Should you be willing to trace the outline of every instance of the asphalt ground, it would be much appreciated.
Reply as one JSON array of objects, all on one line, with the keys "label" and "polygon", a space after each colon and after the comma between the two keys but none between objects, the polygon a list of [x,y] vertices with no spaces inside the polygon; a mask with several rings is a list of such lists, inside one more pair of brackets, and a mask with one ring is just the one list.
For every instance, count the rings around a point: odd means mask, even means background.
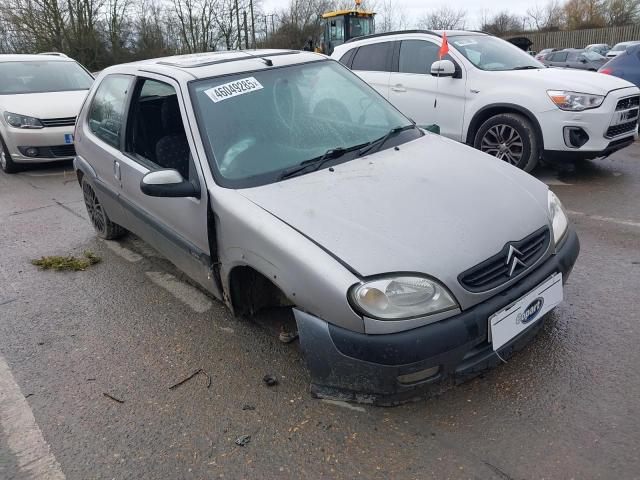
[{"label": "asphalt ground", "polygon": [[[131,236],[118,243],[98,241],[88,220],[80,190],[70,165],[45,166],[15,175],[0,175],[0,479],[55,478],[79,479],[240,478],[320,478],[583,479],[640,478],[640,296],[640,143],[606,159],[584,162],[573,172],[535,171],[560,196],[580,236],[583,251],[565,288],[565,302],[547,317],[543,330],[529,346],[492,372],[427,400],[393,408],[326,402],[310,397],[307,374],[298,344],[281,344],[267,315],[255,322],[235,318],[218,302],[191,285],[175,268],[141,240]],[[44,255],[81,254],[88,249],[101,256],[102,262],[83,271],[61,273],[38,270],[29,261]],[[267,388],[262,379],[267,374],[276,375],[279,385]],[[173,389],[169,388],[201,368],[203,372]],[[250,435],[249,443],[239,447],[235,442],[241,435]]]}]

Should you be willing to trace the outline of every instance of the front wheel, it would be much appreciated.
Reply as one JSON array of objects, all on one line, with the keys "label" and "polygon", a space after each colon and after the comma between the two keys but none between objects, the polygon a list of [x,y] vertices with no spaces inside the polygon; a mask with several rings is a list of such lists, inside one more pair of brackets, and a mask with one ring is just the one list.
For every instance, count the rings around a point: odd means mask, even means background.
[{"label": "front wheel", "polygon": [[474,147],[497,158],[505,161],[527,172],[532,171],[539,161],[539,146],[535,130],[532,124],[527,118],[519,114],[505,113],[493,116],[484,122],[477,131],[474,140]]},{"label": "front wheel", "polygon": [[93,188],[83,176],[81,183],[85,205],[90,219],[98,237],[108,240],[119,238],[126,234],[126,230],[119,225],[111,221],[99,200]]},{"label": "front wheel", "polygon": [[0,167],[2,171],[8,174],[16,173],[20,170],[19,165],[13,162],[12,158],[7,146],[2,138],[0,138]]}]

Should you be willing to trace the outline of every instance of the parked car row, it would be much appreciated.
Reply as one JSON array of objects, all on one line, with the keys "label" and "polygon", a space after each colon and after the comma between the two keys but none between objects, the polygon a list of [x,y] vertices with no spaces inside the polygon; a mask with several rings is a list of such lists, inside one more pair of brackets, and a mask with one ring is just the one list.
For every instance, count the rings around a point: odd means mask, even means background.
[{"label": "parked car row", "polygon": [[559,50],[549,53],[543,57],[542,62],[546,65],[554,67],[564,67],[592,71],[596,71],[600,68],[607,62],[607,58],[597,52],[584,49],[566,49]]}]

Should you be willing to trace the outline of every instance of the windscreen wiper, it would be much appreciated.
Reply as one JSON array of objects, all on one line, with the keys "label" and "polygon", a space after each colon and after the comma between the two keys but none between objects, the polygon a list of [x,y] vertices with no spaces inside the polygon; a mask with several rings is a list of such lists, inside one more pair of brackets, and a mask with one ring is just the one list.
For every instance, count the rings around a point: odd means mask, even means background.
[{"label": "windscreen wiper", "polygon": [[534,69],[538,69],[542,68],[540,67],[529,65],[525,66],[521,66],[515,67],[511,70],[521,70]]},{"label": "windscreen wiper", "polygon": [[393,128],[386,134],[378,139],[374,140],[367,145],[361,150],[359,152],[359,156],[363,156],[369,153],[374,153],[380,150],[385,143],[392,137],[402,132],[410,129],[417,128],[415,124],[412,124],[404,126],[398,126]]},{"label": "windscreen wiper", "polygon": [[369,143],[365,143],[346,148],[342,147],[333,148],[326,151],[323,155],[306,160],[302,162],[297,166],[290,170],[283,172],[277,180],[282,180],[297,176],[306,172],[317,171],[327,162],[340,157],[349,152],[357,150],[369,145]]}]

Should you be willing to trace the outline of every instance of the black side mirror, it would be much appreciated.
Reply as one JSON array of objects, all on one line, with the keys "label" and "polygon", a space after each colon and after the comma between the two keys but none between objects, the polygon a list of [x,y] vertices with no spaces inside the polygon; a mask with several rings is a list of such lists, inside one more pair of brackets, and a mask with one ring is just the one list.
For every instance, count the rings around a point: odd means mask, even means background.
[{"label": "black side mirror", "polygon": [[162,169],[149,172],[141,179],[140,187],[142,192],[148,196],[173,198],[186,197],[191,197],[200,198],[200,190],[192,183],[184,179],[176,169]]}]

